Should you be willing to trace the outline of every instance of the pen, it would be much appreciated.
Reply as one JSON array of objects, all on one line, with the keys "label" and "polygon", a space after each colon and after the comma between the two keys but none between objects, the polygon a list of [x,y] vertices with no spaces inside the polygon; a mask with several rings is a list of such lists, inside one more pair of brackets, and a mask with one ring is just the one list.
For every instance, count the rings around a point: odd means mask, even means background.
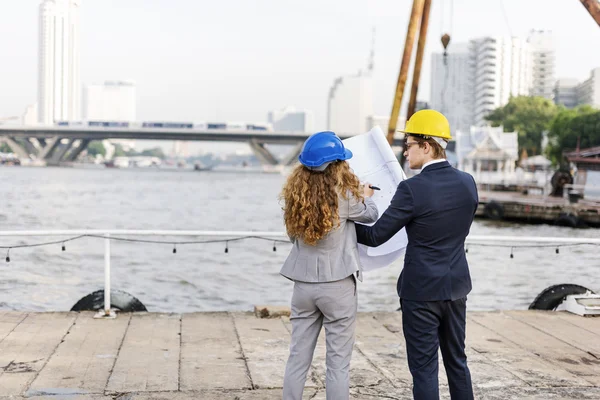
[{"label": "pen", "polygon": [[370,185],[369,187],[374,190],[381,190],[380,188],[376,186]]}]

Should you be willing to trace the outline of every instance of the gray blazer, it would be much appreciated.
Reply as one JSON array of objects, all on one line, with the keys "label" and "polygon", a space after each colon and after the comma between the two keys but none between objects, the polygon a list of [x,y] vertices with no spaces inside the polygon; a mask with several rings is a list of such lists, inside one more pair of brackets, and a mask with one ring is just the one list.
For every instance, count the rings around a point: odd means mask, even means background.
[{"label": "gray blazer", "polygon": [[358,279],[362,282],[362,267],[359,260],[356,232],[353,221],[365,223],[371,223],[376,221],[378,217],[378,211],[374,202],[371,198],[365,198],[364,203],[356,200],[350,193],[349,198],[345,199],[340,195],[338,202],[340,225],[337,229],[331,231],[314,246],[305,244],[301,239],[292,238],[293,246],[289,255],[281,268],[280,274],[292,280],[311,283],[320,282],[328,282],[341,280],[357,272]]}]

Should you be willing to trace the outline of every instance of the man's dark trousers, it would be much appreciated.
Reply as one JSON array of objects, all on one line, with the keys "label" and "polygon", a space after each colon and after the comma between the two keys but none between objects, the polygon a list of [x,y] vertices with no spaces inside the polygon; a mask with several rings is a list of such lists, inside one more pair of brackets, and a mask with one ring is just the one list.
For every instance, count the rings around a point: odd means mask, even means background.
[{"label": "man's dark trousers", "polygon": [[465,350],[466,297],[453,301],[413,301],[401,299],[403,330],[406,341],[409,368],[413,377],[413,395],[415,400],[439,400],[438,367],[438,348],[441,348],[444,365],[447,373],[450,392],[452,400],[473,400],[473,395],[470,372],[467,365]]}]

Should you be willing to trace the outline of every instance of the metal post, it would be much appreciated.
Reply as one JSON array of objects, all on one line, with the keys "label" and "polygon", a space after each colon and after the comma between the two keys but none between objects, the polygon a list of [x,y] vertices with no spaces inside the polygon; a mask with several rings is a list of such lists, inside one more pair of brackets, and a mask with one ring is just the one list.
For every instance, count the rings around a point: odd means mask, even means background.
[{"label": "metal post", "polygon": [[110,275],[110,243],[109,234],[106,234],[107,238],[105,240],[105,253],[104,257],[105,265],[105,279],[104,302],[104,312],[107,317],[110,313],[110,307],[111,303],[110,298],[111,289],[110,284],[111,284]]},{"label": "metal post", "polygon": [[418,23],[421,18],[424,4],[424,0],[413,0],[413,4],[405,41],[405,45],[396,89],[390,118],[388,128],[388,132],[387,139],[391,146],[393,143],[394,137],[405,85],[411,58],[414,40],[416,33]]},{"label": "metal post", "polygon": [[104,256],[105,266],[104,273],[105,271],[104,294],[104,310],[99,310],[95,317],[96,318],[116,318],[116,314],[111,310],[111,289],[110,266],[111,268],[110,259],[110,234],[106,232],[105,237],[105,249]]}]

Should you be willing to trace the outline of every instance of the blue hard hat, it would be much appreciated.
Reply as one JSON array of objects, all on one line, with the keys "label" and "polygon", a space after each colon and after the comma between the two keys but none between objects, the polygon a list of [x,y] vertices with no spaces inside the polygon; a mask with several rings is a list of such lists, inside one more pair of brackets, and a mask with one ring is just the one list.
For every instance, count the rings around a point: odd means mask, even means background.
[{"label": "blue hard hat", "polygon": [[333,131],[323,131],[311,135],[305,142],[298,158],[301,164],[310,168],[319,167],[326,163],[328,163],[339,160],[345,160],[350,159],[353,155],[351,151],[345,148],[340,138]]}]

